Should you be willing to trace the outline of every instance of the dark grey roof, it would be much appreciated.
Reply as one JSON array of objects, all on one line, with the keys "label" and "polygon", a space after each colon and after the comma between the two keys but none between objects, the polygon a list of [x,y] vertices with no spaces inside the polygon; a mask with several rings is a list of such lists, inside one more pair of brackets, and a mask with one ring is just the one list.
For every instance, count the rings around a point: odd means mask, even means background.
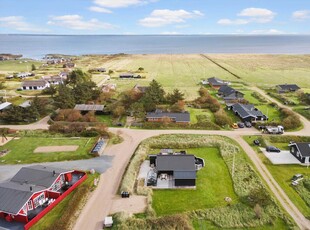
[{"label": "dark grey roof", "polygon": [[118,75],[121,77],[132,77],[136,75],[133,73],[122,73]]},{"label": "dark grey roof", "polygon": [[69,170],[59,169],[60,168],[47,167],[39,165],[35,165],[33,166],[25,167],[21,168],[18,172],[10,181],[6,182],[0,183],[0,210],[9,213],[13,214],[17,214],[26,203],[33,194],[37,192],[42,191],[52,186],[52,185],[60,174],[63,173],[70,172]]},{"label": "dark grey roof", "polygon": [[186,112],[178,113],[160,112],[148,112],[146,116],[146,118],[159,118],[168,117],[174,119],[175,119],[176,122],[190,122],[190,113]]},{"label": "dark grey roof", "polygon": [[195,156],[193,155],[157,155],[156,162],[156,167],[157,171],[196,171],[195,164]]},{"label": "dark grey roof", "polygon": [[174,171],[174,178],[177,179],[196,179],[196,171]]},{"label": "dark grey roof", "polygon": [[23,81],[22,83],[22,87],[29,87],[32,86],[30,87],[38,86],[36,87],[42,86],[40,87],[46,86],[47,82],[44,80],[32,80],[28,81]]},{"label": "dark grey roof", "polygon": [[301,88],[295,84],[284,84],[282,85],[277,85],[277,87],[281,88],[283,90],[288,90],[288,91],[292,90],[294,90],[292,91],[297,90]]},{"label": "dark grey roof", "polygon": [[301,142],[299,143],[294,143],[290,144],[290,146],[295,145],[299,151],[302,156],[305,157],[309,157],[310,155],[310,142]]},{"label": "dark grey roof", "polygon": [[[18,173],[9,181],[20,183],[24,183],[27,181],[28,184],[34,184],[39,186],[43,186],[47,188],[49,188],[53,183],[58,176],[63,173],[68,172],[68,170],[50,167],[47,167],[39,165],[35,165],[35,166],[24,167],[19,170]],[[54,172],[55,170],[55,174],[54,176]]]},{"label": "dark grey roof", "polygon": [[252,117],[254,118],[259,117],[265,116],[262,112],[254,107],[254,105],[250,104],[243,104],[237,103],[231,106],[233,111],[238,113],[241,118]]},{"label": "dark grey roof", "polygon": [[104,105],[87,104],[76,104],[74,108],[74,110],[85,111],[103,111],[104,107]]},{"label": "dark grey roof", "polygon": [[218,78],[212,77],[213,78],[209,78],[207,79],[209,83],[210,84],[214,86],[223,86],[228,84],[229,83],[225,82],[222,80]]},{"label": "dark grey roof", "polygon": [[238,91],[233,88],[226,85],[222,86],[221,86],[218,91],[218,93],[223,95],[225,97],[231,95],[235,93],[236,94],[238,93],[244,95],[242,92]]},{"label": "dark grey roof", "polygon": [[0,183],[0,210],[9,213],[13,214],[17,214],[29,199],[32,195],[34,193],[30,191],[30,185],[25,186],[10,182]]}]

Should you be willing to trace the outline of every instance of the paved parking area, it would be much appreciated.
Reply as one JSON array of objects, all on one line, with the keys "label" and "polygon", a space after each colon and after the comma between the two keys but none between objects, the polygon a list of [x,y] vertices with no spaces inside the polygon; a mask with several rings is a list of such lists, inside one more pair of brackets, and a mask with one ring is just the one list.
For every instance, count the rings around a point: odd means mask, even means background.
[{"label": "paved parking area", "polygon": [[276,152],[267,152],[264,148],[260,148],[261,150],[264,154],[272,163],[273,164],[277,165],[278,164],[301,164],[301,162],[296,158],[288,151],[281,151],[280,153]]}]

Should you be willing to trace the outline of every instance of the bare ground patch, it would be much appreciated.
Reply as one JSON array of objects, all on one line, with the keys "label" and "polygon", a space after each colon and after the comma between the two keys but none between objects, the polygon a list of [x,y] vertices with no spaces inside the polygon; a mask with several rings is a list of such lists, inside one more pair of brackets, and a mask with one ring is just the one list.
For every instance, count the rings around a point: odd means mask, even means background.
[{"label": "bare ground patch", "polygon": [[146,200],[146,196],[143,196],[131,195],[130,198],[121,198],[120,196],[116,197],[114,197],[112,207],[110,211],[111,213],[122,212],[122,211],[130,213],[143,213],[145,210],[147,205]]},{"label": "bare ground patch", "polygon": [[43,146],[37,147],[34,151],[34,153],[40,153],[57,152],[66,152],[75,151],[77,150],[79,146],[77,145],[66,145],[62,146]]}]

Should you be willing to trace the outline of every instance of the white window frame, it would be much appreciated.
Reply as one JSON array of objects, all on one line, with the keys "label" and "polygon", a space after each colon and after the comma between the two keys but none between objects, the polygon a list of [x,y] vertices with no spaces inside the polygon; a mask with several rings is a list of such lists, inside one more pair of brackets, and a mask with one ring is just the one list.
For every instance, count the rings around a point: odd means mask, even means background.
[{"label": "white window frame", "polygon": [[36,208],[44,203],[40,202],[45,199],[45,197],[44,192],[42,193],[35,198],[33,199],[34,207],[35,208]]},{"label": "white window frame", "polygon": [[33,204],[32,200],[30,200],[27,202],[28,210],[33,210]]}]

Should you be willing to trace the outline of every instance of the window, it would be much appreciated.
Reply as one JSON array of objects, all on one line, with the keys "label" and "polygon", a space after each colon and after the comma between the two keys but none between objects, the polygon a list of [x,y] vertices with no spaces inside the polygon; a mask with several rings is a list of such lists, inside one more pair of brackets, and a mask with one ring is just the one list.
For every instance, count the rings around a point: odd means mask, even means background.
[{"label": "window", "polygon": [[41,193],[40,195],[35,198],[34,197],[33,203],[34,201],[34,207],[36,208],[44,203],[45,196],[44,193]]},{"label": "window", "polygon": [[28,210],[33,210],[33,205],[31,200],[29,200],[27,204],[28,206]]}]

